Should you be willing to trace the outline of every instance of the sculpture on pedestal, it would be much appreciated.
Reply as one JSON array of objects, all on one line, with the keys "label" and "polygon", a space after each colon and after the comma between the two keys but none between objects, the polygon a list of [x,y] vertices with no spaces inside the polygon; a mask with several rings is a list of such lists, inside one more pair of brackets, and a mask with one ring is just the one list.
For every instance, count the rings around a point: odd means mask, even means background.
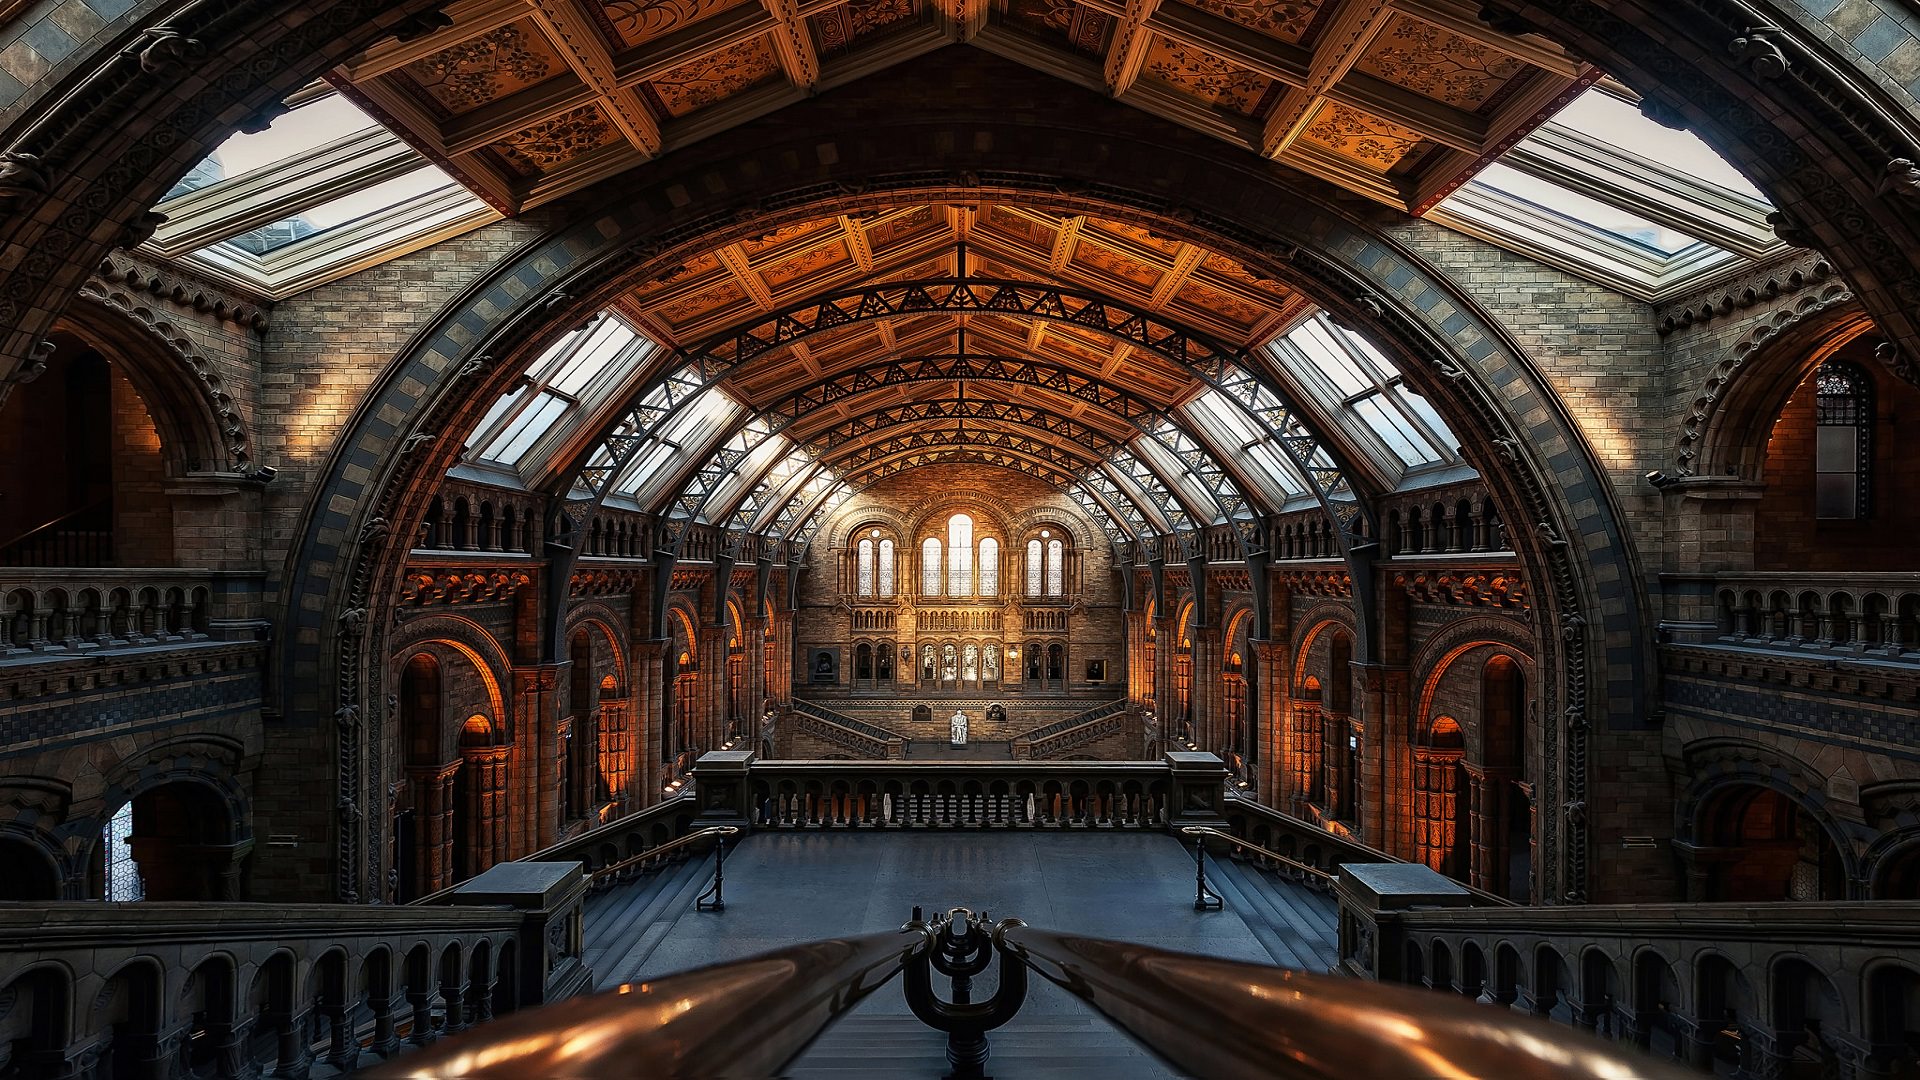
[{"label": "sculpture on pedestal", "polygon": [[964,710],[957,710],[950,719],[950,729],[951,745],[955,747],[963,747],[967,745],[968,731],[968,718]]}]

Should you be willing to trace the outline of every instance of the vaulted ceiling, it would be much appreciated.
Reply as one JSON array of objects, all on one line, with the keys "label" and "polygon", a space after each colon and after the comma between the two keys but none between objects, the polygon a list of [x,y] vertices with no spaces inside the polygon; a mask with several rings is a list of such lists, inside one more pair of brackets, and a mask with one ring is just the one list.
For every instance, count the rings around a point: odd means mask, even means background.
[{"label": "vaulted ceiling", "polygon": [[[1477,19],[1477,5],[1444,0],[627,0],[456,0],[439,17],[333,71],[331,80],[504,213],[538,204],[793,102],[957,41],[967,42],[1300,169],[1396,208],[1422,212],[1515,142],[1598,75],[1543,39],[1497,32]],[[818,268],[782,264],[784,273],[805,274]],[[1080,261],[1091,266],[1102,250],[1096,243]],[[1036,234],[1060,227],[1031,222]]]}]

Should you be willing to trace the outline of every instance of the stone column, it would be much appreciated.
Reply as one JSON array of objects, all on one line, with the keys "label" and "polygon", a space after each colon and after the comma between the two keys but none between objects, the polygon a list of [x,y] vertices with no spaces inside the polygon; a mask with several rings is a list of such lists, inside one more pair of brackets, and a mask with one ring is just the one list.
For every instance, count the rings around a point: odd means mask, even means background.
[{"label": "stone column", "polygon": [[455,780],[463,764],[460,758],[444,764],[433,766],[409,766],[406,771],[416,813],[416,835],[419,839],[417,869],[422,895],[437,891],[452,884],[454,835],[452,828]]},{"label": "stone column", "polygon": [[632,809],[634,799],[631,742],[631,701],[609,700],[601,704],[597,749],[600,775],[605,782],[608,795],[615,805],[615,816]]},{"label": "stone column", "polygon": [[699,674],[696,693],[699,700],[695,721],[699,746],[703,751],[717,748],[725,738],[729,690],[727,663],[728,655],[727,639],[728,629],[721,625],[701,627],[701,639],[698,646],[699,660]]},{"label": "stone column", "polygon": [[1192,692],[1195,736],[1200,748],[1224,758],[1226,721],[1222,673],[1223,667],[1222,632],[1217,625],[1195,627],[1192,637]]},{"label": "stone column", "polygon": [[509,749],[503,746],[470,748],[462,751],[468,780],[466,787],[468,834],[456,840],[467,845],[469,872],[474,875],[509,858],[510,832],[505,818],[509,769]]},{"label": "stone column", "polygon": [[518,667],[512,673],[515,706],[514,777],[517,796],[509,806],[515,838],[511,858],[519,858],[554,843],[558,834],[562,772],[558,684],[565,664]]},{"label": "stone column", "polygon": [[670,643],[666,638],[632,641],[630,654],[632,658],[632,697],[636,729],[628,744],[633,755],[630,777],[635,789],[635,808],[645,808],[659,802],[663,780],[659,764],[663,749],[661,736],[665,689],[664,665],[665,653]]},{"label": "stone column", "polygon": [[1362,824],[1361,835],[1374,845],[1404,858],[1413,856],[1412,827],[1408,808],[1412,799],[1411,748],[1406,720],[1412,709],[1407,693],[1408,675],[1404,668],[1369,664],[1357,669],[1362,735],[1357,820]]},{"label": "stone column", "polygon": [[1251,673],[1262,741],[1259,798],[1267,806],[1282,807],[1287,796],[1288,779],[1294,766],[1288,734],[1292,704],[1290,651],[1286,641],[1253,639],[1249,643],[1253,655],[1245,660]]}]

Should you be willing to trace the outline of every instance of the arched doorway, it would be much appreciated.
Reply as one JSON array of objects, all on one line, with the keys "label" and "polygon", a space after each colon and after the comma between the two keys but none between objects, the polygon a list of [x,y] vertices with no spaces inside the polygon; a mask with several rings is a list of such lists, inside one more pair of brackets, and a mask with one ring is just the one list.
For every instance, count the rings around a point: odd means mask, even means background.
[{"label": "arched doorway", "polygon": [[1797,800],[1774,788],[1750,783],[1730,785],[1710,798],[1699,812],[1696,830],[1695,877],[1700,880],[1701,900],[1751,902],[1782,900],[1839,900],[1845,897],[1845,863],[1827,830]]},{"label": "arched doorway", "polygon": [[5,873],[0,873],[0,901],[48,902],[61,899],[61,877],[53,861],[39,845],[14,837],[0,836],[0,865],[6,868]]},{"label": "arched doorway", "polygon": [[[225,799],[208,785],[196,781],[176,780],[144,790],[109,818],[96,851],[94,895],[115,899],[141,899],[153,901],[200,901],[237,900],[244,897],[242,852],[234,840],[239,830]],[[117,862],[118,852],[109,851],[109,840],[124,838],[127,862]],[[120,876],[109,886],[110,871]]]}]

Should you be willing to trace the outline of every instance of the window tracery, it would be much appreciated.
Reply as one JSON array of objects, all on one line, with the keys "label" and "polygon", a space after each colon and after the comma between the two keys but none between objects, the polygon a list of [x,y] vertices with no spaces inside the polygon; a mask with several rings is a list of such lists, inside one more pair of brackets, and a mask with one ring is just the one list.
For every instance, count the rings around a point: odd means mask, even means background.
[{"label": "window tracery", "polygon": [[1816,399],[1815,493],[1816,517],[1823,520],[1853,520],[1868,517],[1871,494],[1872,439],[1874,419],[1873,387],[1869,375],[1855,364],[1842,360],[1828,360],[1815,373]]}]

